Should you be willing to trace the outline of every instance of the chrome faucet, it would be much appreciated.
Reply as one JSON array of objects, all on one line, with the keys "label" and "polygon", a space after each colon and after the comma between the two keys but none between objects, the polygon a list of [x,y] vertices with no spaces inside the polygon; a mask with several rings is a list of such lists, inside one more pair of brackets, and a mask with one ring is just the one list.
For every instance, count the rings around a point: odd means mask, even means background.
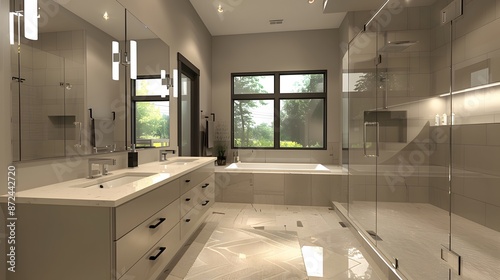
[{"label": "chrome faucet", "polygon": [[[116,165],[116,159],[104,158],[90,158],[88,161],[88,178],[90,179],[98,177],[104,175],[108,175],[108,165]],[[96,164],[100,165],[101,169],[100,170],[96,170],[98,174],[94,174],[94,172],[93,165]]]}]

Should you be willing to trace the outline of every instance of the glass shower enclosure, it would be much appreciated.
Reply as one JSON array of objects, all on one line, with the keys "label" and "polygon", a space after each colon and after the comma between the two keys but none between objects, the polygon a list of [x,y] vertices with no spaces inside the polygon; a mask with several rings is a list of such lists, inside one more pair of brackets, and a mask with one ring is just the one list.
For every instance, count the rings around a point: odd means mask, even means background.
[{"label": "glass shower enclosure", "polygon": [[347,129],[349,179],[348,184],[349,192],[348,203],[343,205],[350,220],[381,255],[396,274],[405,279],[500,279],[500,152],[500,40],[493,35],[500,27],[500,5],[497,1],[479,0],[475,1],[443,0],[413,2],[390,0],[361,27],[362,31],[350,41],[344,70],[347,74]]}]

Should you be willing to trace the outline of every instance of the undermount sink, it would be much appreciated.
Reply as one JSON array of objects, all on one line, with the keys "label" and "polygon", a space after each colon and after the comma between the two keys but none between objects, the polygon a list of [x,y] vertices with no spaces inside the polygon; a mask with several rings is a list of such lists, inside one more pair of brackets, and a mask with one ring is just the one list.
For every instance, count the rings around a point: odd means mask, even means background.
[{"label": "undermount sink", "polygon": [[75,186],[73,187],[82,188],[94,188],[105,189],[116,188],[139,180],[156,174],[154,173],[127,173],[109,177],[99,178],[95,180],[90,181],[86,183]]},{"label": "undermount sink", "polygon": [[168,161],[160,164],[164,165],[185,165],[187,164],[195,161],[199,159],[196,158],[174,158],[167,160]]}]

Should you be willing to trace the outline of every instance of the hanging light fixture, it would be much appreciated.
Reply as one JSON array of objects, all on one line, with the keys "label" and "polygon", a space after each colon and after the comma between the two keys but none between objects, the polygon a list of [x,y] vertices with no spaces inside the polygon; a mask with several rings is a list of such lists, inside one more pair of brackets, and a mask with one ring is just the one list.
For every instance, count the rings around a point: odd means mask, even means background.
[{"label": "hanging light fixture", "polygon": [[38,1],[36,0],[24,0],[24,30],[25,36],[27,39],[34,40],[38,40]]}]

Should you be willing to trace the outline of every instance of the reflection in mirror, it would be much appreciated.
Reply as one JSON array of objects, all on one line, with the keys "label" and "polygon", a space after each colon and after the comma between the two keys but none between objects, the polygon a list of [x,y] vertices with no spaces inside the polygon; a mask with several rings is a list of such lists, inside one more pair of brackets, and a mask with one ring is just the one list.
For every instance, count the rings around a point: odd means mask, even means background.
[{"label": "reflection in mirror", "polygon": [[[11,48],[12,90],[13,119],[12,121],[14,160],[21,161],[92,153],[91,138],[100,134],[90,130],[90,120],[87,108],[94,108],[94,115],[111,118],[110,100],[119,99],[119,83],[111,80],[111,72],[109,64],[110,42],[123,30],[124,10],[116,1],[109,0],[93,3],[78,1],[64,1],[64,6],[52,1],[39,1],[39,38],[35,41],[24,39],[23,28],[13,28],[22,34],[15,34],[15,41]],[[110,34],[100,29],[99,21],[108,23],[113,26],[114,33]],[[116,135],[112,133],[113,141],[119,148],[124,146],[124,135]],[[22,0],[11,1],[11,11],[22,11]],[[111,16],[107,21],[101,16],[95,15],[101,8],[105,9]],[[14,26],[23,25],[22,21],[15,17]],[[79,16],[71,11],[77,11]],[[94,14],[94,19],[88,16]]]},{"label": "reflection in mirror", "polygon": [[[160,70],[165,69],[168,73],[168,58],[169,48],[131,14],[126,21],[126,10],[115,0],[64,1],[60,0],[53,1],[49,0],[39,2],[39,39],[35,41],[24,39],[23,22],[14,17],[15,39],[11,49],[11,62],[12,82],[11,86],[13,115],[12,121],[13,149],[14,161],[21,161],[125,150],[130,142],[130,128],[127,128],[127,116],[130,109],[130,90],[128,59],[124,59],[128,50],[125,46],[127,37],[138,42],[139,69],[140,74],[151,74],[160,75]],[[112,78],[112,41],[120,43],[120,80],[115,82]],[[23,0],[11,1],[11,11],[22,11]]]},{"label": "reflection in mirror", "polygon": [[138,147],[143,148],[153,148],[169,146],[170,142],[170,100],[169,89],[172,83],[169,73],[169,47],[134,16],[127,11],[127,40],[135,41],[137,44],[137,56],[138,60],[137,69],[137,79],[133,80],[130,88],[131,104],[131,126],[130,141]]}]

